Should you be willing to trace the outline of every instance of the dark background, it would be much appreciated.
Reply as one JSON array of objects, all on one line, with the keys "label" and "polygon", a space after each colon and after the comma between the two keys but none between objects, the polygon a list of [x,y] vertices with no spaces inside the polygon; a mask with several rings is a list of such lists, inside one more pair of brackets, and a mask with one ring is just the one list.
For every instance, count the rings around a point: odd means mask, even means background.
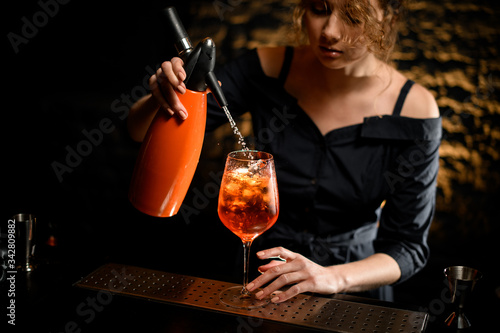
[{"label": "dark background", "polygon": [[[194,43],[207,36],[213,37],[218,48],[218,62],[222,64],[249,48],[287,43],[286,29],[281,27],[289,18],[291,1],[151,1],[132,2],[75,0],[55,7],[50,0],[52,14],[43,16],[42,2],[21,1],[4,4],[2,13],[4,25],[2,130],[3,135],[2,228],[13,215],[22,212],[36,214],[39,228],[39,258],[41,267],[66,266],[75,280],[106,262],[115,261],[168,271],[238,282],[240,278],[239,241],[218,220],[213,203],[199,202],[193,189],[188,194],[184,204],[206,208],[190,216],[181,215],[168,219],[151,218],[136,211],[128,202],[127,191],[139,144],[131,141],[126,132],[125,106],[145,93],[144,78],[163,61],[175,54],[157,14],[158,10],[168,5],[176,6]],[[428,266],[409,281],[398,287],[396,297],[399,302],[423,306],[434,318],[443,314],[443,268],[452,265],[468,265],[481,270],[485,276],[477,287],[476,302],[482,306],[477,320],[495,320],[490,316],[500,309],[499,231],[500,177],[500,116],[499,5],[495,1],[447,0],[413,2],[409,7],[406,27],[402,29],[399,46],[394,55],[395,64],[404,74],[430,89],[436,96],[443,119],[444,136],[441,151],[436,218],[429,237],[432,253]],[[202,160],[192,187],[201,191],[210,179],[209,173],[222,171],[225,154],[236,147],[236,140],[226,126],[206,138]],[[67,164],[68,151],[87,148],[85,156],[59,178],[54,170],[54,163]],[[8,37],[10,32],[22,37],[25,21],[38,23],[16,53]],[[97,133],[102,119],[108,119],[114,130],[94,136],[95,144],[83,146],[88,139],[84,132]],[[239,121],[243,132],[250,134],[248,116]],[[52,235],[56,241],[55,247],[45,244]]]}]

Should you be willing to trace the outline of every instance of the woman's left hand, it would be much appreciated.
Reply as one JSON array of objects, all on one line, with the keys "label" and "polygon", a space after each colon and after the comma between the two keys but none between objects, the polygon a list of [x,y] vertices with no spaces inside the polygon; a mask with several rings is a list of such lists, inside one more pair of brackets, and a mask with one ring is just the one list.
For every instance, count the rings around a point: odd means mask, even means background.
[{"label": "woman's left hand", "polygon": [[[256,253],[259,259],[270,259],[278,257],[286,261],[273,261],[270,263],[259,267],[259,271],[263,274],[247,285],[247,290],[252,291],[273,280],[274,281],[257,293],[256,297],[261,299],[273,294],[271,301],[277,303],[290,299],[300,293],[308,292],[312,292],[324,294],[330,294],[337,293],[342,291],[342,280],[336,272],[336,266],[324,267],[315,263],[301,255],[281,247],[276,247]],[[287,285],[292,285],[288,290],[281,292],[273,293]]]}]

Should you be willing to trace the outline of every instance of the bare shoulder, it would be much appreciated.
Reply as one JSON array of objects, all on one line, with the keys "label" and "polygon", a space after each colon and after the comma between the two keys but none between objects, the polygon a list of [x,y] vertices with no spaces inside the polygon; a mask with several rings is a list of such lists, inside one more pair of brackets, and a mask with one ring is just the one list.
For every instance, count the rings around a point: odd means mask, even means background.
[{"label": "bare shoulder", "polygon": [[258,48],[257,52],[264,74],[269,77],[278,78],[281,68],[283,64],[285,52],[285,47],[281,46],[282,47],[266,47]]},{"label": "bare shoulder", "polygon": [[410,90],[405,101],[403,108],[400,115],[407,117],[424,119],[427,118],[438,118],[440,115],[438,106],[434,97],[431,92],[424,87],[417,83],[415,83]]}]

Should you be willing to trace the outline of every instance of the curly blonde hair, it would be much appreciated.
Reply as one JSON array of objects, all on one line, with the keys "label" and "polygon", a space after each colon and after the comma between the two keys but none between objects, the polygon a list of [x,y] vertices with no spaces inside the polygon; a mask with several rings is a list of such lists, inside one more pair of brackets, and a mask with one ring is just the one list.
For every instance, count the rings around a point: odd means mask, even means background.
[{"label": "curly blonde hair", "polygon": [[[361,39],[367,46],[369,51],[374,53],[378,58],[388,63],[396,42],[398,33],[398,24],[402,19],[405,0],[376,0],[382,10],[383,16],[381,20],[377,17],[375,8],[372,6],[369,0],[343,0],[337,9],[337,13],[344,23],[350,26],[361,26],[363,30]],[[307,44],[308,42],[307,34],[304,28],[303,21],[305,12],[311,5],[314,0],[300,0],[293,13],[293,23],[296,42],[300,45]],[[325,8],[329,8],[328,2],[323,0]]]}]

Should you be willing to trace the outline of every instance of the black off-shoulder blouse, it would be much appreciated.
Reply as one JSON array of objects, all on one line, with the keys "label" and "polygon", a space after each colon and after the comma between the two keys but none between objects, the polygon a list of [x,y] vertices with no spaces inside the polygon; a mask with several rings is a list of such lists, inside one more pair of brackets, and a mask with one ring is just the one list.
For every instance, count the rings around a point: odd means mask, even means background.
[{"label": "black off-shoulder blouse", "polygon": [[[422,269],[430,255],[426,239],[434,212],[442,118],[417,119],[400,116],[401,108],[413,82],[408,80],[402,89],[392,115],[366,118],[362,123],[333,130],[323,136],[311,118],[297,105],[297,100],[284,90],[283,85],[293,53],[293,48],[288,48],[280,78],[270,78],[263,73],[256,50],[251,51],[220,69],[217,74],[233,115],[251,112],[256,149],[272,153],[275,159],[281,207],[278,222],[260,238],[262,247],[280,245],[298,252],[323,265],[329,265],[358,260],[375,253],[386,253],[395,259],[401,270],[401,283]],[[211,131],[228,120],[213,99],[209,98],[207,130]],[[390,299],[384,292],[377,297]]]}]

